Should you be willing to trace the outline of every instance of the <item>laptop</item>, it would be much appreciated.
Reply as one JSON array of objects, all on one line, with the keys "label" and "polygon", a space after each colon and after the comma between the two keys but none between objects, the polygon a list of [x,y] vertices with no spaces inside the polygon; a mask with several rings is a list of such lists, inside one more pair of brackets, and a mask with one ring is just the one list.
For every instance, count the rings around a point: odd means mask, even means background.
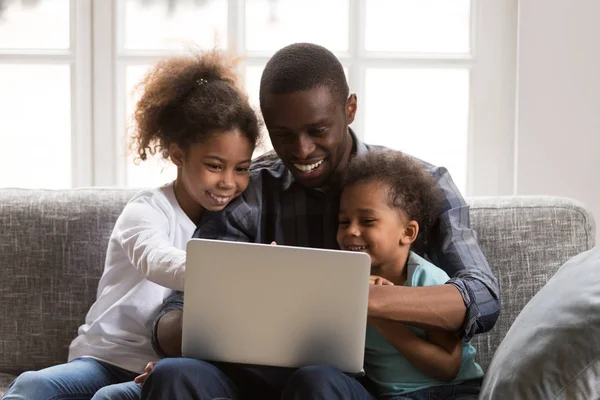
[{"label": "laptop", "polygon": [[363,253],[295,247],[198,239],[191,239],[187,246],[182,348],[183,356],[208,361],[295,368],[311,365],[329,365],[345,373],[360,374],[363,368],[370,271],[370,257]]}]

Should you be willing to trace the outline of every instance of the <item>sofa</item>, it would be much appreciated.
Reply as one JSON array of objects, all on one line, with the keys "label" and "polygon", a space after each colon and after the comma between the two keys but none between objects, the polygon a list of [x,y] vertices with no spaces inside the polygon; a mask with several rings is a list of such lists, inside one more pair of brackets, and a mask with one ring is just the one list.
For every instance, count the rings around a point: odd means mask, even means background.
[{"label": "sofa", "polygon": [[[98,280],[102,273],[107,243],[112,227],[125,204],[136,191],[129,189],[93,188],[68,190],[0,189],[0,364],[0,396],[17,375],[24,371],[39,369],[66,361],[69,344],[95,298]],[[478,362],[486,368],[499,344],[520,311],[565,261],[594,246],[595,240],[595,226],[591,214],[580,204],[570,199],[553,197],[490,197],[469,199],[472,226],[478,234],[479,243],[500,283],[502,310],[499,320],[491,332],[477,336],[472,342],[478,351]]]}]

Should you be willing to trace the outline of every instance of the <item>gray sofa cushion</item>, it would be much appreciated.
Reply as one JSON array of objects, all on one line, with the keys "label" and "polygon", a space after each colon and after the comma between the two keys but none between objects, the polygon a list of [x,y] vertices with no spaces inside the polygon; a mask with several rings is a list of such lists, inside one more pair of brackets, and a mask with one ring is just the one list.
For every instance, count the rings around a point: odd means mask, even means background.
[{"label": "gray sofa cushion", "polygon": [[[108,238],[115,222],[126,202],[135,192],[131,190],[105,189],[90,189],[57,191],[0,189],[0,266],[0,372],[17,374],[27,370],[38,369],[66,361],[68,348],[96,295],[97,283],[102,272]],[[493,332],[474,339],[482,366],[486,367],[495,350],[518,313],[530,298],[538,291],[561,264],[573,256],[592,247],[594,235],[593,220],[579,204],[566,199],[537,198],[472,198],[472,225],[478,233],[481,246],[499,279],[502,296],[502,314]]]},{"label": "gray sofa cushion", "polygon": [[38,369],[66,361],[68,345],[76,335],[78,326],[84,321],[85,314],[95,299],[98,280],[102,272],[108,239],[116,220],[133,191],[92,189],[66,191],[22,190],[0,190],[0,300],[0,371],[17,374],[26,370]]},{"label": "gray sofa cushion", "polygon": [[521,312],[502,342],[491,363],[481,391],[481,400],[508,399],[520,400],[537,399],[570,400],[575,399],[600,399],[600,245],[573,258],[563,265],[542,290],[540,290]]},{"label": "gray sofa cushion", "polygon": [[493,198],[471,198],[471,211],[472,225],[477,232],[480,245],[499,281],[501,297],[501,314],[493,330],[489,333],[476,336],[472,342],[478,352],[480,365],[486,369],[495,351],[515,319],[526,304],[545,284],[563,263],[572,257],[595,246],[595,228],[593,218],[581,204],[568,199],[552,197],[495,197]]},{"label": "gray sofa cushion", "polygon": [[14,375],[0,373],[0,396],[2,396],[6,391],[11,382],[16,378]]}]

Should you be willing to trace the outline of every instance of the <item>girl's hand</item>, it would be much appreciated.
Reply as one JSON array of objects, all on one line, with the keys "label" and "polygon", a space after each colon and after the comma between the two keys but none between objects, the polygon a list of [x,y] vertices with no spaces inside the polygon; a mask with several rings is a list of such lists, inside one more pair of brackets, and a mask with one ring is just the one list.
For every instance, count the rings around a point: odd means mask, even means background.
[{"label": "girl's hand", "polygon": [[370,278],[370,284],[373,285],[394,285],[393,283],[385,278],[379,276],[373,275],[371,275]]},{"label": "girl's hand", "polygon": [[149,362],[145,368],[145,373],[136,377],[133,381],[138,384],[143,384],[146,380],[148,376],[156,364],[155,362]]}]

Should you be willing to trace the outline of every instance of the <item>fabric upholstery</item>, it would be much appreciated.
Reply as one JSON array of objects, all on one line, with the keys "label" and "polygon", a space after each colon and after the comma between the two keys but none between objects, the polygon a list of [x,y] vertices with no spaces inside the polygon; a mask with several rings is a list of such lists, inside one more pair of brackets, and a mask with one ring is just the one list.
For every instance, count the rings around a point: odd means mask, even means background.
[{"label": "fabric upholstery", "polygon": [[[98,280],[102,272],[108,237],[119,214],[135,190],[94,188],[73,190],[0,189],[0,311],[0,372],[18,374],[27,370],[38,369],[66,361],[68,345],[75,335],[96,295]],[[480,364],[485,368],[510,325],[521,309],[567,259],[592,247],[594,240],[594,225],[591,216],[580,204],[567,199],[542,197],[511,197],[507,198],[471,198],[472,225],[478,233],[482,249],[500,281],[502,308],[500,319],[491,333],[479,336],[472,342],[478,351]]]},{"label": "fabric upholstery", "polygon": [[595,228],[593,218],[581,204],[568,199],[552,197],[498,197],[494,198],[471,198],[471,222],[478,235],[478,241],[499,282],[501,301],[501,314],[492,332],[476,336],[472,342],[479,355],[478,361],[482,367],[486,369],[495,351],[513,322],[528,301],[539,291],[562,264],[572,257],[593,247],[595,240]]},{"label": "fabric upholstery", "polygon": [[532,399],[581,400],[600,399],[600,245],[569,260],[534,297],[522,311],[503,340],[490,365],[481,393],[481,400],[505,399],[524,400]]},{"label": "fabric upholstery", "polygon": [[8,387],[12,381],[16,378],[16,376],[8,374],[0,373],[0,397],[5,393],[8,388]]},{"label": "fabric upholstery", "polygon": [[133,191],[93,189],[63,191],[6,189],[0,191],[0,309],[0,371],[17,374],[27,370],[38,369],[66,361],[68,347],[95,298],[98,281],[102,271],[109,235],[117,218],[129,197],[133,195]]}]

